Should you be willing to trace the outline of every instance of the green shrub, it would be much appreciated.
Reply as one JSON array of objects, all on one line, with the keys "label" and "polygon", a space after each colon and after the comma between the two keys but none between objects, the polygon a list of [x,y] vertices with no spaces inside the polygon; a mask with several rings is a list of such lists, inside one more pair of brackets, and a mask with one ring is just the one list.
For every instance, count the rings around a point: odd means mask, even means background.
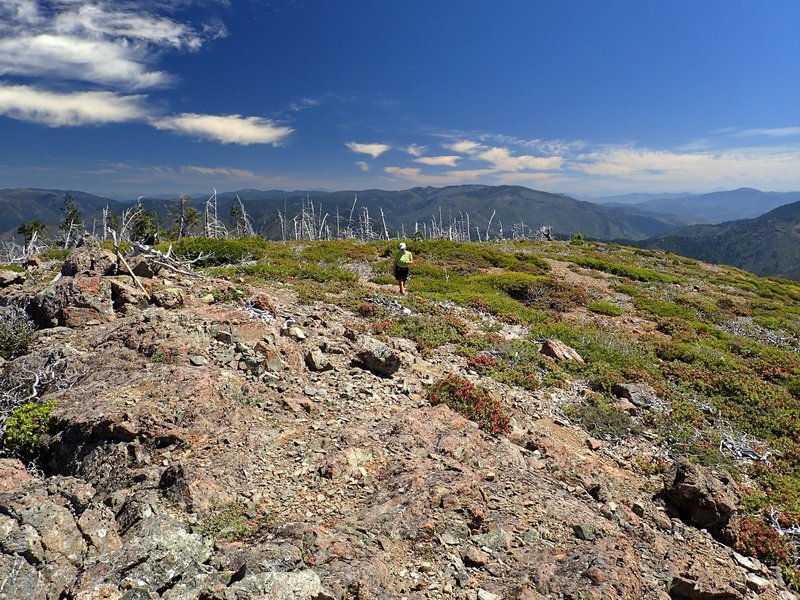
[{"label": "green shrub", "polygon": [[[247,260],[256,260],[262,258],[271,250],[276,250],[279,245],[259,238],[243,238],[231,239],[199,238],[184,238],[172,243],[173,250],[176,255],[196,261],[196,265],[202,267],[217,266],[235,264]],[[167,248],[167,244],[162,244],[157,247],[164,252]]]},{"label": "green shrub", "polygon": [[678,283],[679,280],[669,275],[656,271],[635,266],[616,263],[594,258],[584,257],[574,257],[570,259],[573,263],[583,267],[610,273],[618,276],[638,281],[651,282]]},{"label": "green shrub", "polygon": [[623,309],[616,305],[610,302],[600,301],[594,301],[596,302],[591,302],[587,305],[587,309],[595,313],[610,316],[619,316],[623,314]]},{"label": "green shrub", "polygon": [[688,320],[693,320],[697,319],[697,313],[689,307],[679,305],[673,302],[656,300],[654,299],[641,297],[634,299],[634,303],[637,308],[658,317],[677,317]]},{"label": "green shrub", "polygon": [[25,267],[23,265],[16,263],[11,264],[0,264],[0,270],[12,271],[13,272],[21,273],[25,271]]},{"label": "green shrub", "polygon": [[404,337],[416,342],[422,351],[449,343],[458,343],[462,342],[467,331],[466,323],[457,317],[450,315],[446,315],[442,317],[429,317],[405,316],[395,321],[390,321],[391,325],[384,330],[393,337]]},{"label": "green shrub", "polygon": [[445,404],[451,409],[476,422],[481,428],[490,433],[495,434],[506,433],[510,431],[510,418],[506,414],[498,400],[490,396],[486,390],[467,380],[454,375],[449,375],[433,383],[429,390],[428,397],[432,405]]},{"label": "green shrub", "polygon": [[571,235],[570,242],[571,245],[581,245],[585,244],[586,240],[585,235],[581,232],[577,232]]},{"label": "green shrub", "polygon": [[564,407],[565,414],[576,421],[593,437],[604,439],[622,439],[634,433],[640,433],[641,427],[626,412],[619,410],[614,407],[603,398],[597,398],[585,403]]},{"label": "green shrub", "polygon": [[40,259],[47,261],[61,261],[65,260],[69,255],[73,251],[69,249],[57,248],[46,248],[40,255]]},{"label": "green shrub", "polygon": [[15,408],[11,413],[7,421],[3,441],[5,447],[13,453],[25,457],[33,457],[39,454],[43,448],[42,443],[42,436],[49,432],[51,427],[53,407],[57,404],[53,401],[45,403],[31,402]]}]

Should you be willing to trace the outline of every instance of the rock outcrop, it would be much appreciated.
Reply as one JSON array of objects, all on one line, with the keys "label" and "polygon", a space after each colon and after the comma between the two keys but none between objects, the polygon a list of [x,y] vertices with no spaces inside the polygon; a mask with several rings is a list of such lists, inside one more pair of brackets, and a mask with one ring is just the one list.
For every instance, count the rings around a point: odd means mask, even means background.
[{"label": "rock outcrop", "polygon": [[54,377],[40,380],[39,398],[55,401],[53,424],[32,472],[15,458],[0,459],[0,600],[200,600],[424,598],[471,600],[564,598],[797,600],[770,568],[734,553],[725,534],[739,501],[720,477],[680,461],[662,484],[659,475],[642,475],[633,459],[655,457],[657,449],[645,438],[625,439],[616,446],[592,443],[586,432],[564,421],[553,397],[482,379],[513,411],[512,434],[493,437],[444,405],[430,406],[423,393],[428,384],[450,372],[471,376],[463,358],[442,347],[422,356],[405,351],[407,341],[375,338],[358,333],[358,317],[338,307],[300,304],[286,287],[257,289],[241,304],[206,303],[210,293],[228,283],[139,270],[150,300],[129,280],[109,268],[107,255],[76,257],[53,286],[27,281],[7,287],[8,298],[40,298],[32,307],[41,326],[26,355],[3,365],[4,380],[27,382],[32,370],[50,368]]}]

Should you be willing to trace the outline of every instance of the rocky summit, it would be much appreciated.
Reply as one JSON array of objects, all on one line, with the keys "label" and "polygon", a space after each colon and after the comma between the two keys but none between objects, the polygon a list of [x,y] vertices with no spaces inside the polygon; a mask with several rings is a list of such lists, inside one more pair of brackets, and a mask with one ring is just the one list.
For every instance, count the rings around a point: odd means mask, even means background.
[{"label": "rocky summit", "polygon": [[[489,600],[510,599],[797,600],[777,569],[734,550],[735,522],[743,504],[736,484],[722,471],[677,458],[657,473],[636,466],[666,459],[655,437],[642,430],[614,442],[593,437],[563,414],[564,402],[591,393],[584,384],[531,390],[480,376],[450,344],[420,352],[414,342],[374,331],[363,315],[330,302],[301,300],[293,287],[277,282],[246,286],[129,257],[123,267],[111,252],[87,243],[61,264],[40,262],[0,282],[1,305],[24,307],[37,326],[25,351],[3,362],[4,400],[26,398],[53,408],[49,427],[28,457],[8,452],[0,462],[0,600],[95,600],[438,599]],[[428,387],[452,373],[482,386],[510,412],[508,431],[494,435],[447,406],[429,402]],[[633,381],[619,389],[619,403],[632,413],[660,400],[652,389]],[[575,350],[556,340],[541,343],[551,360],[583,360]],[[401,310],[390,287],[374,285],[374,301]],[[515,328],[504,326],[497,335],[515,337]]]}]

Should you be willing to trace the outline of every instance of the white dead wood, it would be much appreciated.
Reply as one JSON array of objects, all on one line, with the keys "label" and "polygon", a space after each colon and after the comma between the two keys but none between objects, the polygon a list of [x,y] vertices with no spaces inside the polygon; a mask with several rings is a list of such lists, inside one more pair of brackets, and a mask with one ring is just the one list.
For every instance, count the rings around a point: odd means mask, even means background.
[{"label": "white dead wood", "polygon": [[[490,231],[491,225],[496,213],[497,212],[493,210],[492,215],[491,215],[487,225],[486,233],[485,238],[488,241],[490,238]],[[501,232],[500,236],[502,239],[502,226],[501,228]]]},{"label": "white dead wood", "polygon": [[115,230],[111,229],[111,231],[115,253],[118,259],[126,269],[133,279],[136,284],[146,297],[148,301],[152,298],[144,287],[137,275],[133,271],[127,262],[120,248]]}]

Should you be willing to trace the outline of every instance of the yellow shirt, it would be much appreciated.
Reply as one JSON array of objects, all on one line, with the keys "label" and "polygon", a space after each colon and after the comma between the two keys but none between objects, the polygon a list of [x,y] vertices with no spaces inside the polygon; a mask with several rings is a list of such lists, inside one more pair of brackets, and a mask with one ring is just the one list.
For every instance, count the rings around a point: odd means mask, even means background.
[{"label": "yellow shirt", "polygon": [[399,250],[395,256],[395,265],[401,267],[407,268],[413,260],[413,256],[411,252],[407,250]]}]

